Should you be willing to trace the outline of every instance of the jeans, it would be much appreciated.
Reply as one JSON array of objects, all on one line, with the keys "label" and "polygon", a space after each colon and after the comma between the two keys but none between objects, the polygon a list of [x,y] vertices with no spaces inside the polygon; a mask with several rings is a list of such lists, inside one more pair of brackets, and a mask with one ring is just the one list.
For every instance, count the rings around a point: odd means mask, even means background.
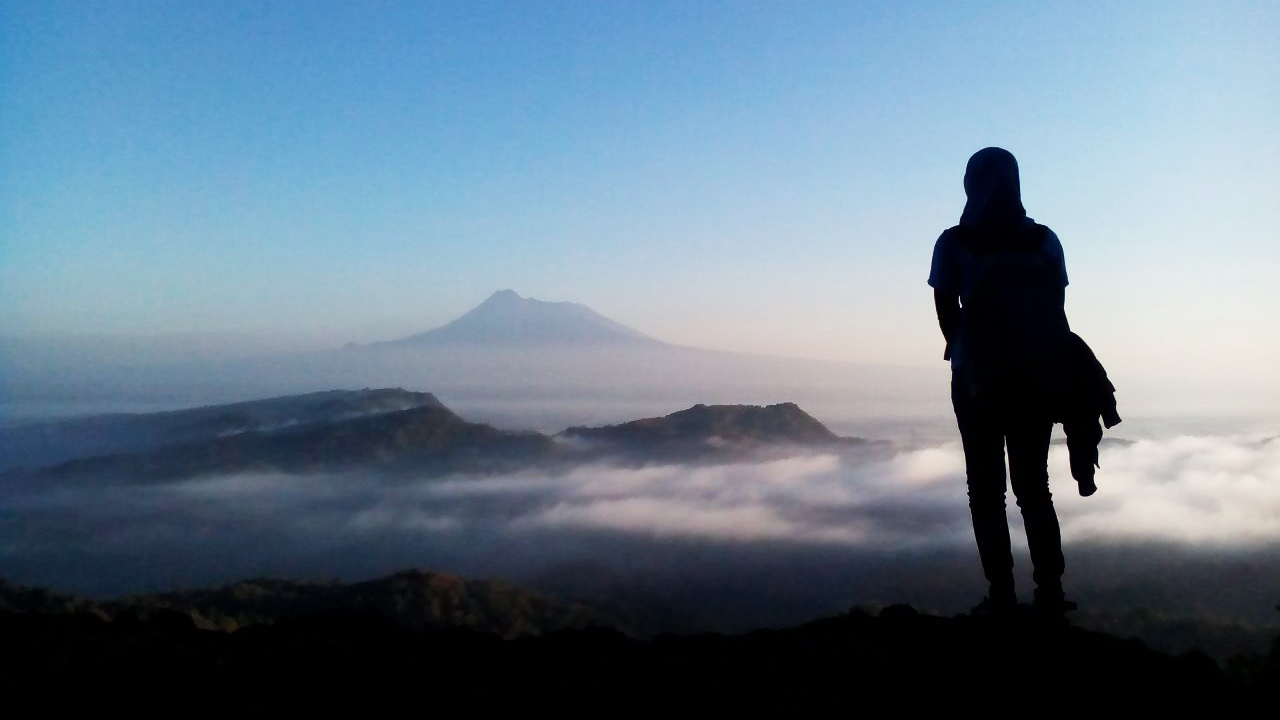
[{"label": "jeans", "polygon": [[991,392],[980,401],[970,396],[965,383],[953,376],[951,393],[965,455],[969,505],[982,566],[994,597],[1010,598],[1013,594],[1013,564],[1006,511],[1005,450],[1007,446],[1010,483],[1023,517],[1038,593],[1061,594],[1061,577],[1065,568],[1059,525],[1048,484],[1047,459],[1053,423],[1046,412],[1012,392]]}]

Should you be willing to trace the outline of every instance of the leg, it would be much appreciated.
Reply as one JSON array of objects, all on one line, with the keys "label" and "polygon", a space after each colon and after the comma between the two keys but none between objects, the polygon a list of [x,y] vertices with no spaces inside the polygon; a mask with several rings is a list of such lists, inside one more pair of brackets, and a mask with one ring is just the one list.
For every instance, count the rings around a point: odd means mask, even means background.
[{"label": "leg", "polygon": [[969,504],[979,553],[985,577],[990,585],[990,596],[993,601],[1010,605],[1016,603],[1012,570],[1013,564],[1005,505],[1006,482],[1003,435],[989,412],[975,404],[962,383],[953,378],[952,397],[965,455]]},{"label": "leg", "polygon": [[1050,421],[1024,417],[1007,427],[1010,478],[1012,487],[1023,516],[1033,568],[1033,576],[1037,586],[1037,598],[1062,599],[1061,579],[1065,568],[1059,525],[1048,484],[1047,461],[1052,425]]}]

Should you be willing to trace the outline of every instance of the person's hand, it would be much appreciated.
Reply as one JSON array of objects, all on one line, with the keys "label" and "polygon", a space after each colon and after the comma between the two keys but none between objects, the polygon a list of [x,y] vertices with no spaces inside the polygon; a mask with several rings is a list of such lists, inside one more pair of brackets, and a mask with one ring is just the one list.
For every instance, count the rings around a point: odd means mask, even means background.
[{"label": "person's hand", "polygon": [[1078,481],[1079,494],[1083,497],[1088,497],[1096,493],[1097,487],[1093,477],[1089,477]]}]

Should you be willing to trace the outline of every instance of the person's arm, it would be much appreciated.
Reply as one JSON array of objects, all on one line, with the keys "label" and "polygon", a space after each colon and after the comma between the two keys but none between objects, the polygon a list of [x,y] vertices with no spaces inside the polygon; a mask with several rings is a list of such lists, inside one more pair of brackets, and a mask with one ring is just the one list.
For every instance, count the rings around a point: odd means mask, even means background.
[{"label": "person's arm", "polygon": [[934,290],[935,304],[940,328],[947,343],[943,358],[950,361],[950,350],[958,329],[960,311],[959,294],[956,290],[957,284],[957,272],[954,248],[954,236],[952,230],[947,230],[940,235],[934,246],[928,283]]},{"label": "person's arm", "polygon": [[947,291],[935,289],[934,294],[935,304],[939,325],[947,345],[944,351],[944,360],[950,360],[950,348],[956,333],[960,314],[960,307],[959,296]]}]

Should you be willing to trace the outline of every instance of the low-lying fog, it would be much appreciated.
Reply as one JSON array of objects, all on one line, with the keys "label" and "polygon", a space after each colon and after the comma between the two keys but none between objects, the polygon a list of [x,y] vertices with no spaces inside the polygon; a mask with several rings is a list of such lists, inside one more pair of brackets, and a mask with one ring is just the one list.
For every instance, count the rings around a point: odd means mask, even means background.
[{"label": "low-lying fog", "polygon": [[[966,609],[984,592],[966,506],[962,453],[957,443],[945,442],[886,453],[804,454],[753,463],[708,466],[595,464],[553,474],[533,470],[503,476],[438,478],[396,483],[365,475],[230,475],[149,487],[60,488],[0,494],[0,577],[95,596],[199,586],[257,576],[363,579],[415,565],[477,577],[497,575],[568,593],[624,596],[678,605],[721,628],[790,622],[868,602],[904,602],[948,612]],[[1085,604],[1219,614],[1262,623],[1272,622],[1280,586],[1280,439],[1239,436],[1180,436],[1104,445],[1098,495],[1080,499],[1069,475],[1065,446],[1054,445],[1049,466],[1068,551],[1068,589]],[[1018,559],[1023,594],[1031,591],[1025,551]],[[1010,497],[1015,539],[1021,531]]]}]

